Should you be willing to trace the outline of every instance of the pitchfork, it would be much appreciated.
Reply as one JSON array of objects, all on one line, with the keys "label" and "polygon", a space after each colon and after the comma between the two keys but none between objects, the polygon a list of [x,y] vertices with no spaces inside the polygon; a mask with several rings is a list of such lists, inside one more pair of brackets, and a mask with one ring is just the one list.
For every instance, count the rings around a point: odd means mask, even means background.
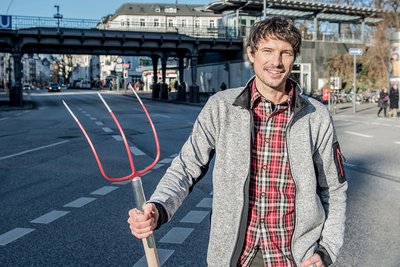
[{"label": "pitchfork", "polygon": [[[78,125],[84,135],[92,150],[102,176],[109,181],[114,182],[119,182],[127,180],[132,180],[135,207],[141,212],[143,211],[143,206],[146,202],[142,184],[140,176],[142,175],[154,167],[158,162],[160,155],[160,148],[157,133],[152,120],[144,104],[132,86],[129,84],[130,89],[133,91],[141,106],[144,111],[151,126],[156,146],[156,157],[150,165],[142,170],[137,171],[134,164],[129,145],[123,130],[119,122],[113,112],[99,92],[98,95],[107,109],[117,126],[123,140],[132,172],[127,176],[115,178],[108,176],[105,172],[97,152],[88,134],[80,122],[65,101],[63,99],[63,103]],[[147,263],[149,267],[160,267],[154,236],[152,235],[144,239],[142,239],[146,257]]]}]

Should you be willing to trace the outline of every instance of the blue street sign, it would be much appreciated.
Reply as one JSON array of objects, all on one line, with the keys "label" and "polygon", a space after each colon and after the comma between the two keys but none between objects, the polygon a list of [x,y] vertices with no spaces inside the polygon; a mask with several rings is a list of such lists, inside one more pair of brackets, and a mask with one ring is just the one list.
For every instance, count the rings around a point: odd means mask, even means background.
[{"label": "blue street sign", "polygon": [[363,53],[363,49],[361,48],[349,48],[349,54],[352,55],[357,55],[355,56],[359,55],[362,55]]},{"label": "blue street sign", "polygon": [[12,29],[12,17],[7,15],[0,15],[0,29]]}]

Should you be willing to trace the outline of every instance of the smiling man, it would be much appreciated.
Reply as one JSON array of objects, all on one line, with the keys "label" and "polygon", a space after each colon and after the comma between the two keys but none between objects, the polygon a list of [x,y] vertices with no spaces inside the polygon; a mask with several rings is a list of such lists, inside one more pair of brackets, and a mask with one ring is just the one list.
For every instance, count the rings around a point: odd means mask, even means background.
[{"label": "smiling man", "polygon": [[189,138],[164,175],[142,213],[134,209],[130,210],[128,220],[132,233],[138,238],[144,238],[170,219],[194,186],[206,173],[211,160],[216,154],[213,172],[213,208],[207,262],[209,267],[234,266],[268,266],[272,267],[291,266],[328,266],[335,261],[343,241],[345,218],[347,184],[342,162],[342,157],[330,114],[321,103],[303,95],[300,86],[288,77],[301,45],[301,34],[291,21],[280,17],[273,17],[256,23],[252,28],[247,43],[247,54],[253,66],[255,75],[244,88],[225,90],[211,97],[200,114]]}]

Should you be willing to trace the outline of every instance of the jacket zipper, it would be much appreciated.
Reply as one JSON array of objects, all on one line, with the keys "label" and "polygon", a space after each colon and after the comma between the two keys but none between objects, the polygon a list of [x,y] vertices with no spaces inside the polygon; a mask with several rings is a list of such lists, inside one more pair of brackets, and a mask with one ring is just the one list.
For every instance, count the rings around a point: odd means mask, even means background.
[{"label": "jacket zipper", "polygon": [[[250,116],[250,152],[249,150],[250,155],[250,159],[248,165],[248,175],[245,182],[245,186],[243,190],[243,196],[244,194],[243,201],[243,205],[241,210],[241,214],[239,224],[239,229],[238,234],[236,238],[233,252],[231,256],[231,261],[230,266],[237,266],[237,262],[236,265],[233,261],[234,257],[238,252],[238,242],[241,228],[242,228],[243,219],[243,215],[245,206],[246,198],[246,189],[248,192],[248,188],[247,184],[250,177],[251,159],[251,149],[252,145],[251,143],[253,140],[253,120],[252,113],[249,109],[248,111]],[[239,260],[241,255],[239,255],[238,260]]]},{"label": "jacket zipper", "polygon": [[[292,177],[295,187],[295,204],[294,223],[293,230],[291,240],[291,254],[295,267],[297,267],[296,259],[295,259],[293,251],[294,249],[293,237],[295,236],[295,232],[297,223],[297,218],[296,214],[297,214],[296,210],[297,196],[297,185],[295,177],[292,175]],[[291,173],[292,174],[292,167],[290,157],[288,141],[288,137],[292,122],[293,122],[295,115],[299,113],[301,111],[307,106],[305,105],[299,110],[295,113],[294,113],[292,117],[289,121],[286,127],[285,139],[288,155],[289,168]]]}]

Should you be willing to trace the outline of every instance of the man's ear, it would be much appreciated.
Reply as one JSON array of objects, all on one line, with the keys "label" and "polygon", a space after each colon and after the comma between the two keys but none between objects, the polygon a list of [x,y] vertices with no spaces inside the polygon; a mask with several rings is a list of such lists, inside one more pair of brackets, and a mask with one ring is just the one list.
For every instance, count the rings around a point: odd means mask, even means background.
[{"label": "man's ear", "polygon": [[254,61],[254,54],[251,48],[249,47],[247,47],[247,55],[249,59],[249,60],[253,65]]}]

